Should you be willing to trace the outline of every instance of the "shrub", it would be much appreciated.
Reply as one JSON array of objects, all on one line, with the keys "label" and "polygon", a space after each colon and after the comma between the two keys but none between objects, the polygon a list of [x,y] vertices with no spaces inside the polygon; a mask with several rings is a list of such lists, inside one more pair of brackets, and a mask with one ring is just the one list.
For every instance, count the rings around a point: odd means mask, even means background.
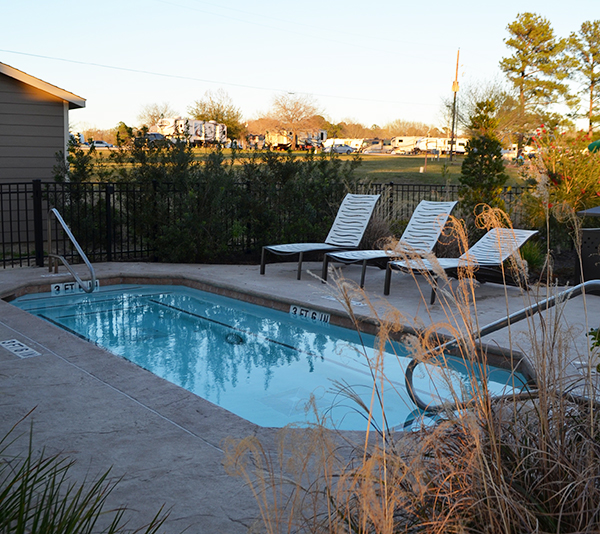
[{"label": "shrub", "polygon": [[575,212],[600,205],[600,153],[590,153],[587,149],[589,137],[581,131],[577,135],[559,134],[548,130],[542,125],[537,131],[533,140],[538,150],[538,157],[533,159],[525,169],[524,174],[529,184],[533,186],[532,192],[525,195],[523,200],[531,226],[539,229],[541,233],[548,241],[548,247],[557,250],[572,246],[572,236],[576,229]]},{"label": "shrub", "polygon": [[28,447],[24,455],[15,455],[8,452],[21,444],[19,439],[13,439],[11,431],[0,440],[0,531],[6,534],[34,533],[53,534],[90,534],[96,532],[102,532],[107,534],[128,533],[139,533],[154,534],[160,529],[167,517],[160,510],[147,526],[132,531],[127,525],[126,508],[106,509],[107,499],[117,484],[108,482],[109,470],[95,481],[78,485],[69,481],[69,472],[74,462],[58,456],[48,456],[43,452],[34,454],[31,432]]},{"label": "shrub", "polygon": [[480,135],[472,138],[467,145],[467,152],[461,167],[461,174],[459,181],[463,187],[461,189],[461,207],[466,214],[466,220],[473,242],[483,234],[474,226],[475,219],[482,211],[484,205],[505,209],[504,203],[501,197],[502,189],[509,176],[504,171],[504,163],[502,159],[501,144],[497,139],[489,135]]},{"label": "shrub", "polygon": [[[527,356],[535,369],[535,381],[524,385],[522,391],[495,398],[487,388],[486,371],[479,357],[473,271],[461,271],[458,282],[450,285],[441,269],[429,283],[440,285],[439,300],[447,319],[424,329],[418,319],[394,309],[381,311],[379,303],[370,308],[380,325],[379,356],[366,362],[373,377],[373,399],[382,399],[381,388],[395,386],[386,382],[385,365],[395,365],[382,353],[391,333],[414,327],[414,333],[405,337],[417,367],[427,363],[446,399],[435,406],[427,405],[428,415],[416,419],[409,433],[388,428],[374,429],[367,423],[364,439],[353,440],[350,434],[339,435],[318,425],[305,429],[284,429],[277,447],[268,451],[255,437],[229,443],[227,467],[233,475],[242,476],[255,492],[261,508],[263,530],[272,533],[389,534],[402,533],[481,533],[498,534],[598,532],[600,525],[600,408],[594,373],[596,362],[593,357],[581,376],[568,375],[570,332],[564,330],[560,305],[542,318],[529,318],[532,353]],[[454,338],[468,378],[458,388],[437,336],[441,330]],[[367,296],[351,283],[339,278],[334,290],[352,318],[352,301]],[[490,210],[486,227],[505,220],[498,210]],[[385,412],[385,405],[375,402],[371,407],[362,405],[368,422],[373,409]],[[460,234],[462,246],[466,247],[466,234]],[[353,398],[351,388],[346,388],[346,398]]]},{"label": "shrub", "polygon": [[[243,261],[239,256],[240,248],[250,255],[250,259],[257,258],[263,245],[282,242],[322,241],[330,228],[340,203],[346,193],[356,188],[353,172],[360,160],[341,161],[340,157],[309,154],[300,158],[289,153],[256,152],[238,160],[239,154],[234,149],[228,159],[218,147],[198,160],[188,143],[168,143],[152,145],[135,143],[111,151],[111,179],[132,185],[131,190],[123,189],[118,202],[112,205],[113,243],[121,234],[117,228],[121,222],[128,225],[128,232],[145,248],[153,251],[155,260],[173,262]],[[72,183],[52,201],[57,204],[74,233],[103,250],[107,243],[105,202],[98,202],[99,192],[89,185],[108,173],[93,155],[93,149],[88,152],[73,144],[70,148],[70,168],[57,169],[57,179]]]}]

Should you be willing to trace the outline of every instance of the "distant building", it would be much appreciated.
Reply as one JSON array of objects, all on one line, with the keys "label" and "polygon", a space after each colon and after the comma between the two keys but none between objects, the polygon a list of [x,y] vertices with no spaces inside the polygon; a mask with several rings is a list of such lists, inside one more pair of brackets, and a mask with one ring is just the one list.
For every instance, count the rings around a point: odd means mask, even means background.
[{"label": "distant building", "polygon": [[53,177],[52,169],[56,162],[56,153],[62,150],[65,155],[69,134],[69,110],[85,108],[85,99],[0,62],[0,183],[18,183],[29,182],[34,179],[49,180]]}]

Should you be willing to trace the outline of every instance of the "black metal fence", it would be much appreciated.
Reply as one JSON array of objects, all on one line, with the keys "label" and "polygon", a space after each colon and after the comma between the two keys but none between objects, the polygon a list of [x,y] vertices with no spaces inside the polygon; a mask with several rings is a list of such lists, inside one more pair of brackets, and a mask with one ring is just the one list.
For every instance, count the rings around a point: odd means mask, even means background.
[{"label": "black metal fence", "polygon": [[[44,266],[48,227],[48,213],[51,208],[57,208],[91,261],[150,261],[155,259],[155,235],[159,217],[177,217],[178,196],[188,194],[169,184],[111,183],[60,183],[35,180],[29,183],[0,184],[1,261],[3,268],[18,266]],[[359,184],[357,193],[382,194],[376,210],[376,216],[391,223],[408,220],[420,200],[459,200],[459,185],[398,184],[392,183]],[[229,235],[227,247],[231,257],[260,250],[261,243],[256,231],[250,231],[252,225],[257,226],[257,221],[235,212],[237,208],[220,205],[218,215],[225,229],[224,235]],[[78,262],[77,254],[59,226],[55,224],[52,228],[53,247],[70,261]],[[519,222],[520,216],[518,199],[524,188],[504,188],[503,197],[515,224]],[[277,210],[277,203],[264,199],[270,210]],[[248,195],[253,194],[245,184],[238,184]],[[286,220],[286,213],[277,213],[276,218],[282,221]],[[461,216],[459,209],[455,214]]]}]

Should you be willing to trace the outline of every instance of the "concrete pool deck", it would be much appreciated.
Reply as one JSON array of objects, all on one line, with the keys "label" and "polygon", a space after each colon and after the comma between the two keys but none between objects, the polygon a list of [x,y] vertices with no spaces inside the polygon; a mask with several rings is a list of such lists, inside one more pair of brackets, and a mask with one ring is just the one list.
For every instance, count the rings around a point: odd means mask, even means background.
[{"label": "concrete pool deck", "polygon": [[[254,498],[241,479],[228,476],[224,469],[224,439],[257,436],[266,443],[275,443],[276,430],[258,427],[93,345],[15,307],[4,301],[29,291],[48,290],[50,284],[71,280],[63,268],[58,276],[38,267],[0,270],[0,336],[0,341],[17,339],[39,354],[23,359],[0,346],[0,432],[2,436],[21,419],[31,412],[16,432],[26,434],[32,423],[34,449],[66,455],[76,461],[72,475],[80,479],[92,478],[112,467],[111,476],[122,479],[109,499],[111,504],[127,505],[132,511],[132,527],[151,519],[162,505],[171,510],[165,532],[202,532],[239,534],[246,532],[260,514]],[[343,307],[334,299],[331,289],[305,271],[320,272],[320,263],[306,263],[301,282],[296,280],[296,263],[268,264],[265,276],[261,276],[257,265],[179,265],[144,263],[110,263],[93,265],[102,286],[108,283],[188,283],[232,297],[241,292],[254,301],[286,310],[292,302],[344,317]],[[423,304],[422,294],[428,302],[429,290],[421,277],[418,285],[409,275],[394,275],[390,297],[383,297],[384,270],[368,268],[365,291],[374,311],[384,315],[391,307],[399,310],[416,326],[427,326],[448,320],[440,301],[429,308]],[[479,326],[501,318],[544,296],[542,289],[522,294],[518,288],[486,283],[475,290]],[[577,297],[565,304],[560,320],[573,336],[570,358],[580,361],[587,353],[588,338],[584,334],[592,327],[598,327],[600,296]],[[503,329],[483,339],[491,346],[506,347],[511,345],[525,354],[532,351],[527,320],[509,329]],[[353,297],[356,313],[369,317],[372,313],[361,295]],[[342,268],[343,277],[356,282],[360,276],[360,266],[354,265]],[[83,277],[86,269],[76,266]]]}]

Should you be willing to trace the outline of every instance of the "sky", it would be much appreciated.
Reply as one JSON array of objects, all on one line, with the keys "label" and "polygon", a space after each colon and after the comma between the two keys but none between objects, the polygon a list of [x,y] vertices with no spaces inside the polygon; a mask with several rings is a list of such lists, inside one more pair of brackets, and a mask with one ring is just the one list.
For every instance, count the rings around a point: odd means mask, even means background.
[{"label": "sky", "polygon": [[462,88],[504,78],[497,64],[511,53],[503,42],[508,36],[507,27],[521,12],[533,12],[548,19],[558,36],[565,37],[578,30],[584,21],[600,19],[600,0],[493,1],[481,0],[405,0],[313,2],[288,2],[284,0],[229,1],[207,0],[104,0],[89,2],[58,0],[0,0],[2,27],[0,34],[0,61],[86,99],[86,108],[69,112],[72,132],[90,128],[109,129],[121,122],[137,127],[143,106],[166,103],[181,116],[188,116],[188,108],[208,92],[223,89],[248,121],[269,111],[274,97],[283,93],[312,97],[320,111],[331,122],[349,121],[381,126],[398,119],[443,126],[442,101],[453,97],[451,89],[459,53],[458,81]]}]

